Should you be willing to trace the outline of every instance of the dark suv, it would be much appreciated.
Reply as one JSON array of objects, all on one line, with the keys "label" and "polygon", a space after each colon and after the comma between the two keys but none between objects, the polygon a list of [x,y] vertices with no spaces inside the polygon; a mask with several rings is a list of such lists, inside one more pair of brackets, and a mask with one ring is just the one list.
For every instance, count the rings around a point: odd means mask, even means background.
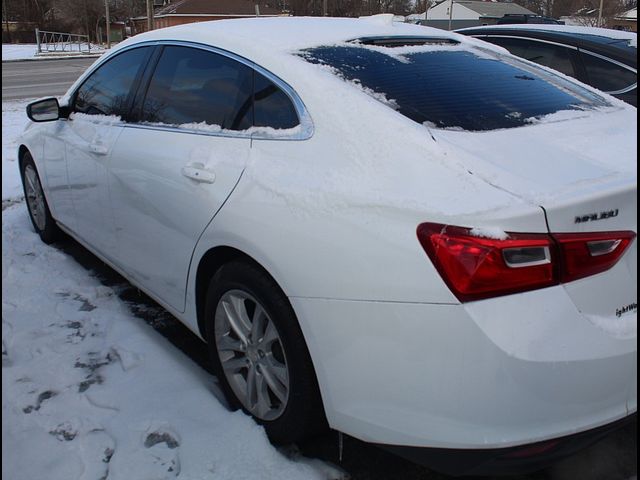
[{"label": "dark suv", "polygon": [[632,105],[637,107],[637,34],[601,28],[572,27],[561,25],[497,25],[461,29],[456,32],[496,44],[505,48],[515,55],[554,69],[612,95]]}]

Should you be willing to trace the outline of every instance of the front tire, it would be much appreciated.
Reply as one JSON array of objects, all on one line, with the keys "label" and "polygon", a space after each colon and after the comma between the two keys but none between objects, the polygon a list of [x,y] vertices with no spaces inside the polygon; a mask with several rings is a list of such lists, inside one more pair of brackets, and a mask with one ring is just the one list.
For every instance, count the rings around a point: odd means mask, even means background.
[{"label": "front tire", "polygon": [[278,444],[292,443],[320,432],[327,427],[315,373],[307,347],[293,310],[286,297],[272,278],[256,265],[241,261],[233,261],[220,268],[211,281],[206,300],[207,340],[213,366],[222,388],[232,408],[241,408],[263,426],[272,442]]},{"label": "front tire", "polygon": [[46,199],[35,163],[30,153],[26,152],[23,156],[20,166],[21,176],[25,198],[27,205],[30,218],[33,226],[36,232],[44,243],[50,244],[61,238],[62,233],[52,216]]}]

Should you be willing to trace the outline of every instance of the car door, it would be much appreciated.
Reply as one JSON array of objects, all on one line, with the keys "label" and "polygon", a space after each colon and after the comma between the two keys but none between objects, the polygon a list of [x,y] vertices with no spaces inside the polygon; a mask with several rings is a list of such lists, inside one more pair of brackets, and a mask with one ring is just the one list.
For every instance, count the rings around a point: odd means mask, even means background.
[{"label": "car door", "polygon": [[115,248],[115,233],[109,207],[107,184],[107,168],[115,143],[122,131],[127,112],[133,97],[135,85],[141,74],[152,47],[142,47],[125,51],[110,58],[95,69],[85,80],[73,95],[70,104],[71,113],[60,129],[59,137],[65,146],[67,184],[73,206],[74,221],[72,228],[77,236],[100,254],[109,257]]},{"label": "car door", "polygon": [[239,180],[248,158],[251,144],[250,128],[253,122],[253,69],[237,59],[206,48],[181,45],[163,45],[134,102],[135,122],[125,124],[111,155],[109,170],[109,194],[118,247],[114,253],[118,265],[149,292],[177,311],[184,311],[186,281],[192,254],[198,238],[228,197]]}]

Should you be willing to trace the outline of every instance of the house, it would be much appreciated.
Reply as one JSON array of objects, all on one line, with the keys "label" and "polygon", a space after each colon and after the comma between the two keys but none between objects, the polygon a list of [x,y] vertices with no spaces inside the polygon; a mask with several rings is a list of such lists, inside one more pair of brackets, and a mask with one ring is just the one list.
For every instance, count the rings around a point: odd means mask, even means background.
[{"label": "house", "polygon": [[[282,15],[282,10],[274,6],[265,5],[264,2],[258,2],[251,0],[173,0],[154,11],[154,29],[189,23],[215,20],[239,18],[262,16],[277,16]],[[133,27],[134,33],[140,33],[147,30],[147,16],[141,16],[133,19]],[[261,6],[256,7],[257,2]]]},{"label": "house", "polygon": [[492,1],[460,0],[444,0],[426,11],[426,20],[421,22],[423,25],[446,29],[448,29],[450,16],[452,29],[482,25],[491,25],[496,24],[497,20],[508,14],[531,15],[535,13],[515,3]]},{"label": "house", "polygon": [[[637,8],[634,8],[618,14],[612,17],[608,16],[603,17],[601,21],[603,27],[632,32],[637,32]],[[593,9],[589,8],[584,8],[579,10],[573,15],[560,18],[564,20],[566,25],[579,26],[597,26],[599,10],[597,8]]]},{"label": "house", "polygon": [[615,29],[628,31],[637,32],[637,7],[616,16],[608,22],[607,27]]}]

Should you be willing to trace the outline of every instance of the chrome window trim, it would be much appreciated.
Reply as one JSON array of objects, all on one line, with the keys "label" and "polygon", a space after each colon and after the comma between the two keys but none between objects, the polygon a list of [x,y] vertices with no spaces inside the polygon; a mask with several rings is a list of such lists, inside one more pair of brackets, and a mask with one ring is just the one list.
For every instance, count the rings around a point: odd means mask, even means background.
[{"label": "chrome window trim", "polygon": [[86,79],[105,63],[117,55],[132,49],[148,46],[179,46],[200,49],[229,58],[242,64],[261,74],[270,80],[286,94],[294,105],[299,121],[299,125],[295,127],[296,131],[288,135],[278,134],[273,135],[266,132],[229,131],[217,132],[212,132],[200,130],[192,130],[170,125],[155,125],[140,123],[123,123],[122,127],[166,131],[231,138],[242,138],[256,140],[302,141],[310,139],[314,133],[314,125],[311,117],[306,107],[300,97],[290,85],[268,70],[253,62],[241,56],[220,48],[200,43],[178,40],[151,40],[137,43],[121,48],[99,61],[88,71],[82,77],[74,91],[69,95],[69,99],[73,98]]},{"label": "chrome window trim", "polygon": [[566,48],[572,50],[578,51],[580,48],[570,45],[568,45],[557,42],[528,37],[524,37],[515,35],[507,35],[485,34],[480,34],[476,35],[471,35],[475,38],[507,38],[523,40],[549,44]]},{"label": "chrome window trim", "polygon": [[[633,73],[637,76],[637,70],[623,63],[606,56],[587,50],[579,48],[579,52],[593,56],[600,59],[614,64]],[[627,87],[614,91],[606,91],[607,94],[615,95],[627,93],[637,88],[637,81]]]}]

